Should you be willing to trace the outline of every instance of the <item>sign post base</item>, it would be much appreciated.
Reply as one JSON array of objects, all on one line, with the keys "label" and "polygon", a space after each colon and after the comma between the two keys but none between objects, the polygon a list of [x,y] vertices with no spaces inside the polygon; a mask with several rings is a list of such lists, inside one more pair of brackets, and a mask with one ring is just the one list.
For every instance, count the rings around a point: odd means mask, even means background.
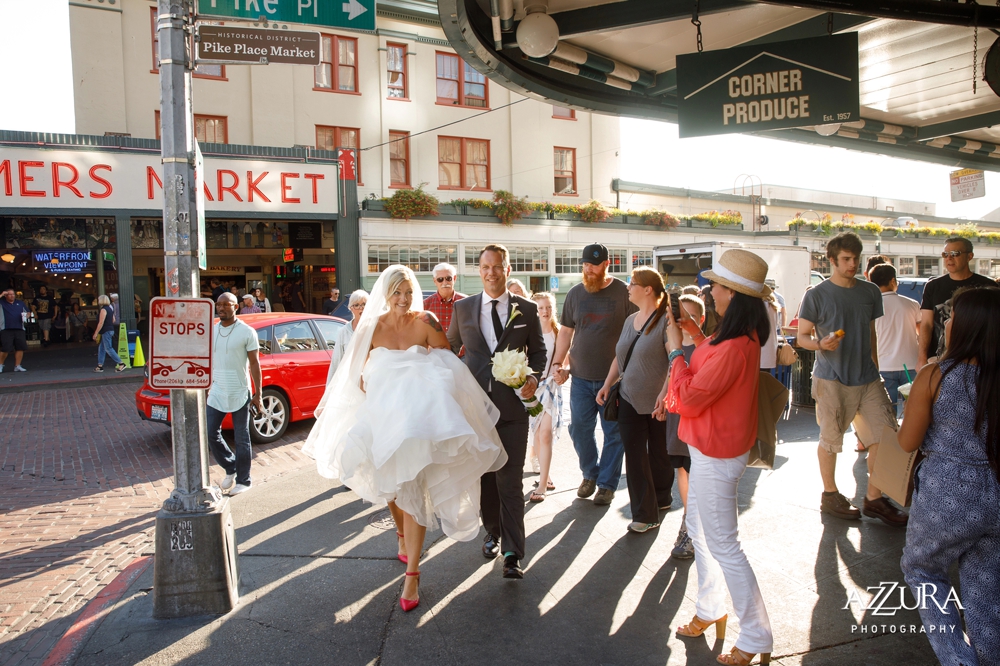
[{"label": "sign post base", "polygon": [[177,513],[161,510],[156,516],[153,600],[153,617],[163,619],[212,614],[226,614],[237,605],[239,579],[236,538],[228,498],[223,498],[212,511],[201,513]]}]

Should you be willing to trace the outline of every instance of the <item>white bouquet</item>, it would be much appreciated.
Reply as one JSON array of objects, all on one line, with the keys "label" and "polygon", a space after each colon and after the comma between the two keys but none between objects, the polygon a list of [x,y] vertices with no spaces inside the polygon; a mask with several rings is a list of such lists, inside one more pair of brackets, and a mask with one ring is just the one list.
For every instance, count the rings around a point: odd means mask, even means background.
[{"label": "white bouquet", "polygon": [[[492,359],[492,376],[497,381],[516,390],[523,387],[532,371],[523,350],[507,350],[495,353]],[[542,413],[543,407],[537,398],[533,397],[529,400],[522,400],[529,415],[536,416]]]}]

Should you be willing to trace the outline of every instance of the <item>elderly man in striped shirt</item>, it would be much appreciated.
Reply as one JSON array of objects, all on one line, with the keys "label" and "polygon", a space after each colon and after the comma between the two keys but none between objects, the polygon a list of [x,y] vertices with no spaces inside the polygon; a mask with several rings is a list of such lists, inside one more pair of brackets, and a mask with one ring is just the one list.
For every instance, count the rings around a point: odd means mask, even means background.
[{"label": "elderly man in striped shirt", "polygon": [[436,315],[445,333],[448,331],[452,318],[455,303],[467,296],[455,290],[455,283],[457,279],[457,269],[449,263],[441,263],[433,268],[433,274],[437,292],[429,296],[423,302],[424,310],[431,312]]}]

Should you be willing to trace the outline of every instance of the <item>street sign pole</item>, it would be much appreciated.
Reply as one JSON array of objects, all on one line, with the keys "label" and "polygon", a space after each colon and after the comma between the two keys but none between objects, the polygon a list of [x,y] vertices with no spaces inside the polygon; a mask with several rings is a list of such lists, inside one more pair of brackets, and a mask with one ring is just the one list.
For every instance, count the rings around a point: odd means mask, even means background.
[{"label": "street sign pole", "polygon": [[[174,459],[174,489],[156,518],[153,616],[165,618],[230,612],[238,600],[235,537],[228,502],[218,490],[209,486],[204,390],[176,389],[171,391],[170,413]],[[189,50],[193,13],[192,0],[158,0],[157,30],[159,45],[160,98],[166,296],[174,298],[199,298],[199,230],[195,177],[195,144],[192,99],[193,55]]]}]

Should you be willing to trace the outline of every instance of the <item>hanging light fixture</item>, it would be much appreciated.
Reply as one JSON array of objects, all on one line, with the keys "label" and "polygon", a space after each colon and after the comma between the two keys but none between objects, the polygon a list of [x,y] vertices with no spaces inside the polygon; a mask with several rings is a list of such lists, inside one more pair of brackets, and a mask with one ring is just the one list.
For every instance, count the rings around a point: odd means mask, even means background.
[{"label": "hanging light fixture", "polygon": [[4,262],[11,263],[15,260],[15,256],[9,252],[2,255],[0,255],[0,260],[1,258]]},{"label": "hanging light fixture", "polygon": [[831,136],[837,133],[841,128],[841,123],[831,123],[829,124],[818,125],[814,126],[814,131],[821,136]]}]

